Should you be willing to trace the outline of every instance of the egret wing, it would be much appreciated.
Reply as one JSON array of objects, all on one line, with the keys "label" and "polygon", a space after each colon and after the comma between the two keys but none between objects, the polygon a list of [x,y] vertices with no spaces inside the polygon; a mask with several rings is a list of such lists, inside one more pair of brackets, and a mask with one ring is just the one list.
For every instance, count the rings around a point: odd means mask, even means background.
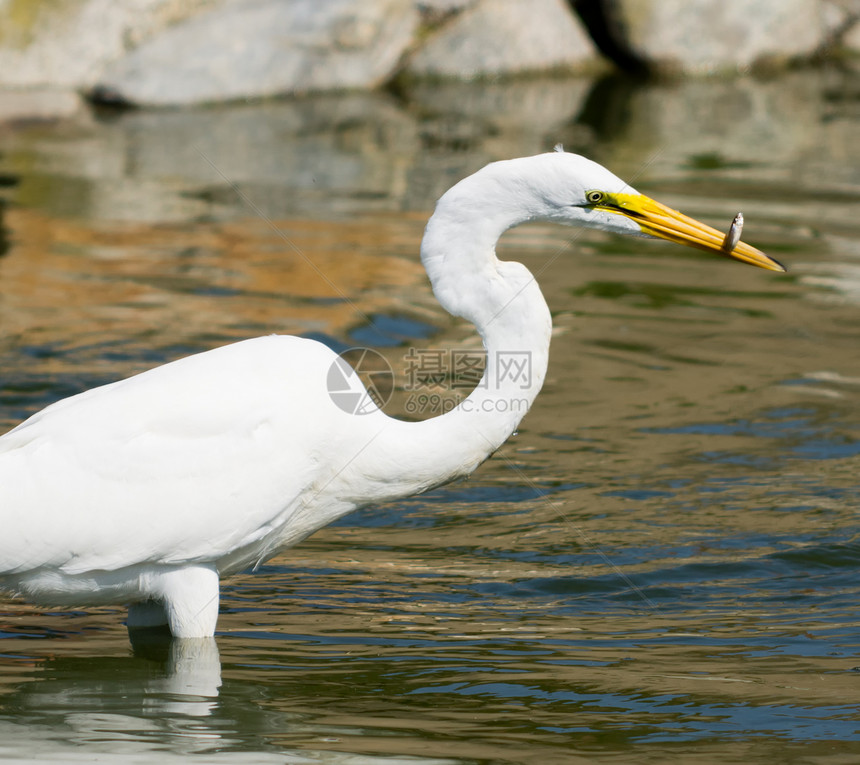
[{"label": "egret wing", "polygon": [[197,560],[216,560],[270,532],[273,524],[286,522],[292,509],[318,477],[321,453],[341,413],[332,403],[325,390],[326,373],[335,355],[322,344],[297,338],[275,336],[238,343],[164,365],[149,372],[66,399],[40,412],[0,439],[0,573],[51,567],[70,573],[113,569],[145,562],[181,563]]}]

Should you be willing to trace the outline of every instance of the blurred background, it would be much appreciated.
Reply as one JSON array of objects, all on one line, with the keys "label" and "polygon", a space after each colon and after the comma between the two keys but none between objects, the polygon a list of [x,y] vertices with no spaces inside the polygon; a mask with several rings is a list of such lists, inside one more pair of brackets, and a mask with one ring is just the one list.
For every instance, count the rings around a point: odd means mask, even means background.
[{"label": "blurred background", "polygon": [[847,0],[580,0],[372,0],[133,0],[0,0],[0,425],[4,430],[54,400],[224,342],[278,331],[313,337],[337,349],[367,345],[384,353],[399,381],[386,412],[403,417],[409,349],[478,349],[474,330],[437,307],[417,255],[423,226],[441,192],[490,161],[551,150],[556,143],[601,162],[639,190],[722,229],[742,210],[745,240],[786,263],[788,275],[771,274],[662,243],[534,224],[509,232],[499,245],[500,258],[521,260],[538,276],[554,315],[555,334],[546,386],[516,435],[468,480],[407,501],[354,513],[259,568],[225,582],[217,640],[203,647],[129,646],[121,609],[49,610],[8,598],[0,602],[0,757],[7,759],[146,761],[200,755],[207,761],[379,763],[769,762],[840,763],[860,759],[858,623],[860,396],[860,32],[858,3]]}]

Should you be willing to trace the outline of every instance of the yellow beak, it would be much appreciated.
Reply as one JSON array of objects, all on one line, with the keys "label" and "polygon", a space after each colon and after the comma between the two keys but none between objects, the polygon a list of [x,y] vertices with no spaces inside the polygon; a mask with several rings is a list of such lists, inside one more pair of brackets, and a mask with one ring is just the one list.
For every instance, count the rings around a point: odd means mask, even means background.
[{"label": "yellow beak", "polygon": [[785,267],[777,261],[743,242],[739,242],[731,249],[725,246],[726,235],[698,221],[643,195],[622,193],[613,194],[605,193],[601,201],[595,204],[595,208],[623,215],[637,222],[645,234],[728,257],[772,271],[785,272]]}]

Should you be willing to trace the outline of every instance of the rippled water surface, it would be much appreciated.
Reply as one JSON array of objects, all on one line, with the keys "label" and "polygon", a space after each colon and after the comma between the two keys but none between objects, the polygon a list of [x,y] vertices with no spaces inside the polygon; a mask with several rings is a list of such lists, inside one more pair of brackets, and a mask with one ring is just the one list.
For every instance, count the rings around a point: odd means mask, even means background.
[{"label": "rippled water surface", "polygon": [[840,763],[860,761],[860,476],[860,171],[858,79],[842,72],[816,70],[769,79],[642,86],[570,79],[418,89],[405,96],[340,96],[184,112],[86,114],[69,122],[0,125],[2,225],[0,268],[0,423],[6,428],[53,400],[189,353],[273,330],[316,337],[338,349],[360,344],[378,347],[400,377],[388,412],[405,414],[410,402],[404,383],[409,349],[475,350],[473,329],[449,317],[434,303],[416,255],[423,224],[443,189],[489,160],[541,152],[559,141],[602,162],[663,202],[724,228],[739,209],[746,215],[745,239],[790,265],[789,275],[772,274],[660,243],[536,225],[509,232],[499,255],[524,262],[538,276],[554,314],[556,331],[546,386],[517,434],[468,481],[349,516],[259,568],[225,582],[218,637],[202,643],[129,645],[121,609],[45,611],[8,598],[0,602],[0,759],[150,761],[194,754],[224,762],[439,763],[713,762]]}]

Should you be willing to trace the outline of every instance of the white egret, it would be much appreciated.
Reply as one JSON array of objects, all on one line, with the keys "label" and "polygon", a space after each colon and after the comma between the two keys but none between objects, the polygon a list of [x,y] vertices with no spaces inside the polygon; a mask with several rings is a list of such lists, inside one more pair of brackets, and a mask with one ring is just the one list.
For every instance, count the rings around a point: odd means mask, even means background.
[{"label": "white egret", "polygon": [[[495,254],[496,241],[509,228],[528,221],[547,221],[666,239],[776,271],[784,271],[779,263],[741,241],[727,252],[723,234],[642,195],[600,165],[557,148],[556,152],[493,163],[458,183],[441,197],[424,233],[420,254],[438,300],[446,310],[473,323],[483,338],[488,361],[481,384],[451,412],[420,422],[399,421],[378,410],[355,416],[337,405],[327,392],[326,379],[336,354],[317,341],[289,336],[270,336],[247,340],[185,358],[52,404],[0,438],[0,587],[44,606],[129,605],[128,628],[166,625],[175,637],[206,637],[215,633],[220,578],[265,560],[356,508],[421,492],[472,472],[513,433],[528,407],[504,405],[514,399],[531,405],[545,378],[551,331],[550,311],[530,272],[521,263],[500,261]],[[528,355],[531,374],[513,379],[493,360],[504,354]]]}]

